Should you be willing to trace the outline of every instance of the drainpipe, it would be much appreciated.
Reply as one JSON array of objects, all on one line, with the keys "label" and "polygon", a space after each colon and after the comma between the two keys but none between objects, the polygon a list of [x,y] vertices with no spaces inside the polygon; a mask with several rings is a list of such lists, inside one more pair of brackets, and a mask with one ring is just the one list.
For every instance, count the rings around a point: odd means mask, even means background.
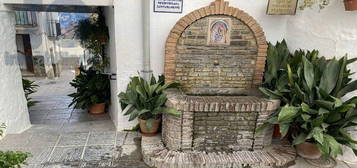
[{"label": "drainpipe", "polygon": [[147,80],[149,80],[152,74],[151,66],[150,51],[150,0],[142,0],[142,8],[143,26],[143,64],[142,77]]}]

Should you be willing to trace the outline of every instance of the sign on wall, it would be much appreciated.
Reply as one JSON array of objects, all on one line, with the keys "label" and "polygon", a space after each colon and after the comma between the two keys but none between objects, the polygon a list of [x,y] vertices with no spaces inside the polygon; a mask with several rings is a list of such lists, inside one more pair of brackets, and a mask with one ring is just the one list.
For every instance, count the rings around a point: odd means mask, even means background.
[{"label": "sign on wall", "polygon": [[154,0],[154,12],[163,13],[182,13],[183,7],[183,0]]},{"label": "sign on wall", "polygon": [[297,4],[298,0],[269,0],[268,6],[267,9],[267,14],[270,15],[295,15],[297,7]]}]

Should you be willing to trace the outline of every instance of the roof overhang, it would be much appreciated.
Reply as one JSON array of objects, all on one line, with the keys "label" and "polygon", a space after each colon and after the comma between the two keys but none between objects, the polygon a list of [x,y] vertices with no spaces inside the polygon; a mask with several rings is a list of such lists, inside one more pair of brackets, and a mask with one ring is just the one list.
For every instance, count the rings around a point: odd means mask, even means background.
[{"label": "roof overhang", "polygon": [[13,10],[24,11],[35,11],[56,12],[69,12],[84,13],[88,13],[95,12],[97,7],[113,6],[113,4],[114,0],[3,0],[3,4],[9,8]]}]

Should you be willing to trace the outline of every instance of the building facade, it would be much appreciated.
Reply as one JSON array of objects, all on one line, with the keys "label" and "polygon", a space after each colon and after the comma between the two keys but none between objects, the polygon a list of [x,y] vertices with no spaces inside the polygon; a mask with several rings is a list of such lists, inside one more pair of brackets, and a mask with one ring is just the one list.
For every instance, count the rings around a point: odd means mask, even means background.
[{"label": "building facade", "polygon": [[52,78],[59,75],[60,71],[61,47],[60,42],[58,37],[60,34],[59,22],[58,13],[54,12],[45,12],[23,11],[15,11],[16,37],[16,42],[18,54],[18,62],[23,76],[30,76],[47,77]]}]

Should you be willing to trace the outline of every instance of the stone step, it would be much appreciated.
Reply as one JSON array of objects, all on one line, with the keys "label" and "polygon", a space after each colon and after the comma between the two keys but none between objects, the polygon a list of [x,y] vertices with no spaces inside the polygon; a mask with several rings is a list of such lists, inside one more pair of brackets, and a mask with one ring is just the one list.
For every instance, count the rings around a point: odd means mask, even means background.
[{"label": "stone step", "polygon": [[296,158],[296,153],[294,148],[289,145],[279,143],[272,146],[261,151],[240,151],[229,153],[221,152],[211,153],[191,151],[186,152],[176,151],[171,151],[166,148],[163,143],[160,135],[152,137],[142,137],[142,152],[144,161],[147,165],[151,167],[162,168],[244,168],[248,166],[252,168],[284,168],[293,165]]}]

